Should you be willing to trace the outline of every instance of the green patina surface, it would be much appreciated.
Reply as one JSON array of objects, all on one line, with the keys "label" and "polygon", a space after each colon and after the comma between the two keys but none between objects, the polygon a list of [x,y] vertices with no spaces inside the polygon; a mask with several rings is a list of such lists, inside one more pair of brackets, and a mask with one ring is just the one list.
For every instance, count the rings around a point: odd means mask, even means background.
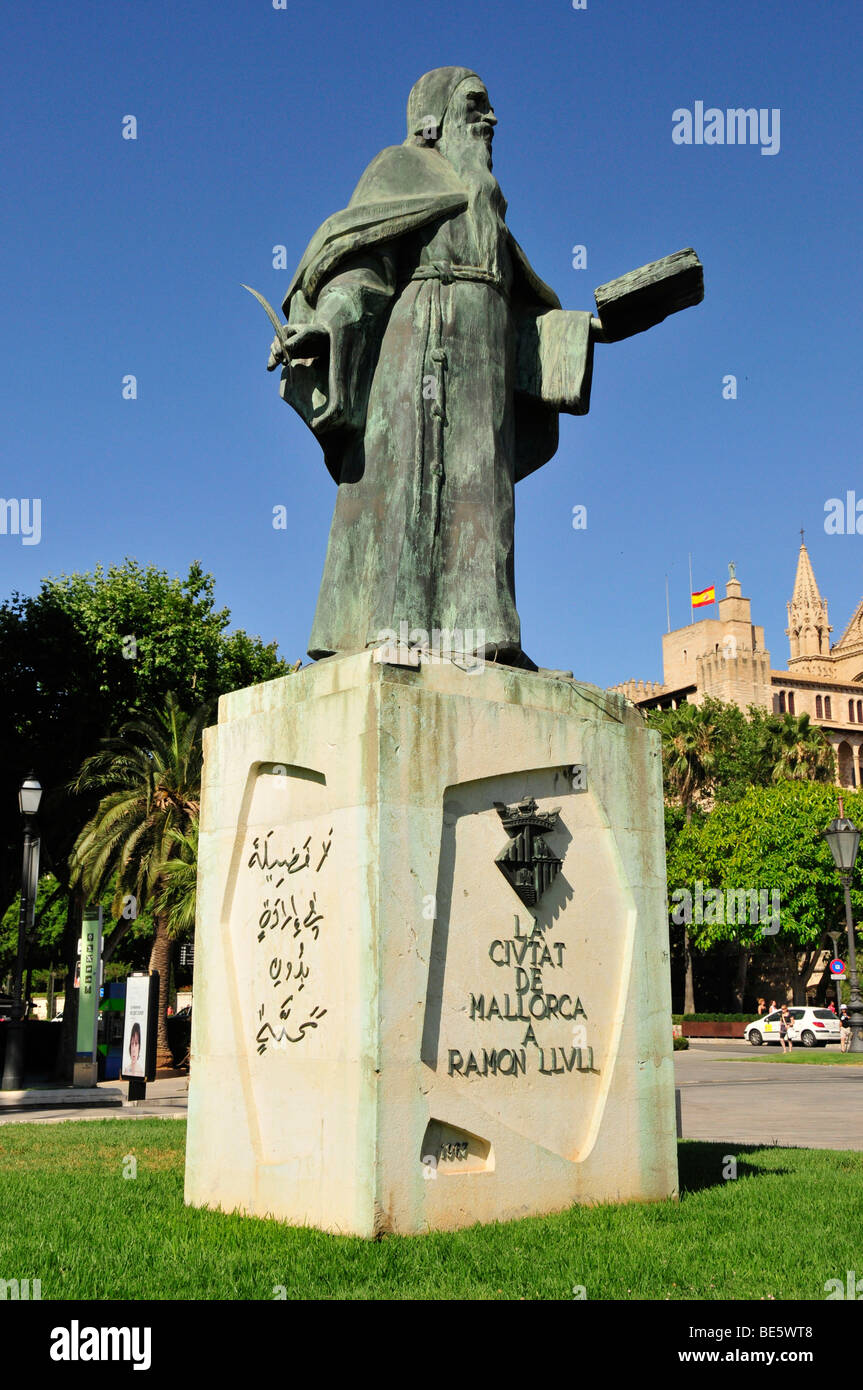
[{"label": "green patina surface", "polygon": [[548,461],[557,449],[559,411],[583,415],[589,409],[594,341],[618,341],[701,299],[702,267],[692,251],[681,252],[600,287],[597,312],[562,310],[556,294],[538,277],[505,223],[507,203],[491,168],[495,117],[484,82],[466,67],[443,67],[421,76],[409,96],[406,141],[383,150],[367,167],[348,205],[318,228],[302,258],[282,306],[287,322],[272,344],[268,370],[282,366],[281,393],[315,434],[339,491],[308,653],[317,658],[395,640],[423,647],[444,639],[452,649],[535,669],[523,650],[514,589],[514,484]]}]

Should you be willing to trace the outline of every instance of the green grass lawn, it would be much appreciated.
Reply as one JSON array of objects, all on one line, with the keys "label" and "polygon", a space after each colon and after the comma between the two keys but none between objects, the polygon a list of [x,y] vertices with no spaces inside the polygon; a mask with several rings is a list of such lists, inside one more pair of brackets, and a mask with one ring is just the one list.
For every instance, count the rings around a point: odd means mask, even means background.
[{"label": "green grass lawn", "polygon": [[[749,1054],[712,1058],[717,1061],[750,1062],[780,1062],[796,1064],[821,1065],[852,1065],[863,1066],[863,1054],[844,1054],[837,1052],[829,1053],[814,1049],[794,1050],[783,1054],[781,1051],[767,1053],[759,1049],[753,1049]],[[699,1052],[699,1058],[709,1054]]]},{"label": "green grass lawn", "polygon": [[[574,1209],[552,1216],[417,1237],[388,1237],[376,1243],[283,1226],[275,1222],[191,1209],[182,1204],[185,1122],[144,1119],[7,1125],[0,1128],[0,1277],[41,1279],[43,1299],[272,1299],[277,1286],[285,1286],[288,1298],[357,1299],[571,1299],[574,1284],[585,1286],[587,1299],[824,1299],[824,1282],[861,1266],[859,1231],[863,1222],[863,1153],[680,1142],[680,1201]],[[726,1154],[737,1155],[737,1180],[722,1180]],[[127,1154],[137,1159],[137,1178],[123,1179]]]}]

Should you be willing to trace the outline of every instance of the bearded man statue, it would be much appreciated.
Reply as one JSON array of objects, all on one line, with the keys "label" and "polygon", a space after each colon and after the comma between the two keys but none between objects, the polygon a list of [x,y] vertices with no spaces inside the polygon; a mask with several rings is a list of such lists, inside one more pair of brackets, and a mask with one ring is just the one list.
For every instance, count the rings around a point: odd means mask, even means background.
[{"label": "bearded man statue", "polygon": [[421,77],[409,95],[406,141],[382,151],[365,171],[346,209],[329,218],[312,238],[282,303],[287,325],[273,343],[267,370],[282,366],[281,393],[316,435],[338,492],[309,650],[312,658],[357,651],[407,634],[410,643],[421,643],[421,634],[446,633],[454,651],[536,670],[523,651],[514,590],[514,484],[552,458],[558,443],[558,411],[585,414],[589,405],[594,340],[603,338],[603,323],[588,312],[562,311],[555,293],[538,278],[505,223],[506,202],[492,171],[491,148],[496,121],[485,85],[469,68],[441,67]]}]

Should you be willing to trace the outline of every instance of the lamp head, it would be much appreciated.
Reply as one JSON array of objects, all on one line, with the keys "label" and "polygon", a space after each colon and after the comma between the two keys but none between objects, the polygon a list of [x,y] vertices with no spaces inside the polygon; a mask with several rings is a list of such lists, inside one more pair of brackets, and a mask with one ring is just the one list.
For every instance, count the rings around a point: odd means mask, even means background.
[{"label": "lamp head", "polygon": [[19,808],[22,815],[35,816],[38,812],[42,794],[42,786],[31,772],[21,785],[19,792]]},{"label": "lamp head", "polygon": [[853,871],[860,840],[860,832],[851,820],[845,817],[842,799],[839,800],[839,814],[822,833],[827,841],[837,869],[842,876],[850,876]]}]

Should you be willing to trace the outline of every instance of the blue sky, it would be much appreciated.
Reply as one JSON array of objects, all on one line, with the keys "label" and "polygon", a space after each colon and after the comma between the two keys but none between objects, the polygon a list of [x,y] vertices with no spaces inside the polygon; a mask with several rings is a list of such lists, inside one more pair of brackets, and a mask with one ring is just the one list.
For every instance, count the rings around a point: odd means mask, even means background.
[{"label": "blue sky", "polygon": [[[217,576],[217,602],[293,660],[306,650],[336,492],[316,444],[264,369],[271,333],[261,310],[239,285],[246,280],[278,305],[304,247],[321,220],[344,205],[366,164],[383,147],[403,140],[406,94],[421,72],[449,62],[474,67],[486,80],[499,121],[493,154],[513,231],[566,308],[591,308],[597,284],[692,244],[705,264],[706,301],[639,337],[597,350],[590,415],[563,419],[558,456],[517,488],[516,589],[525,649],[542,665],[562,666],[601,686],[635,675],[658,679],[668,573],[673,627],[688,621],[688,552],[696,588],[723,582],[732,559],[778,667],[788,658],[784,629],[802,525],[837,639],[863,592],[863,536],[824,533],[825,501],[863,487],[860,453],[861,18],[858,5],[689,0],[515,3],[329,3],[273,8],[272,0],[57,4],[37,0],[4,14],[2,116],[4,316],[0,346],[1,496],[42,498],[42,542],[0,534],[0,596],[36,590],[42,576],[135,558],[182,574],[195,557]],[[755,146],[674,144],[672,111],[694,105],[780,109],[780,151],[770,157]],[[288,505],[289,530],[272,529],[275,505]],[[122,378],[137,376],[138,400],[122,400]],[[275,244],[287,246],[288,271],[272,269]],[[587,530],[572,530],[574,505],[588,507]],[[138,118],[137,141],[120,136],[126,114]],[[587,246],[587,269],[572,269],[573,245]],[[738,399],[722,399],[725,375],[738,377]]]}]

